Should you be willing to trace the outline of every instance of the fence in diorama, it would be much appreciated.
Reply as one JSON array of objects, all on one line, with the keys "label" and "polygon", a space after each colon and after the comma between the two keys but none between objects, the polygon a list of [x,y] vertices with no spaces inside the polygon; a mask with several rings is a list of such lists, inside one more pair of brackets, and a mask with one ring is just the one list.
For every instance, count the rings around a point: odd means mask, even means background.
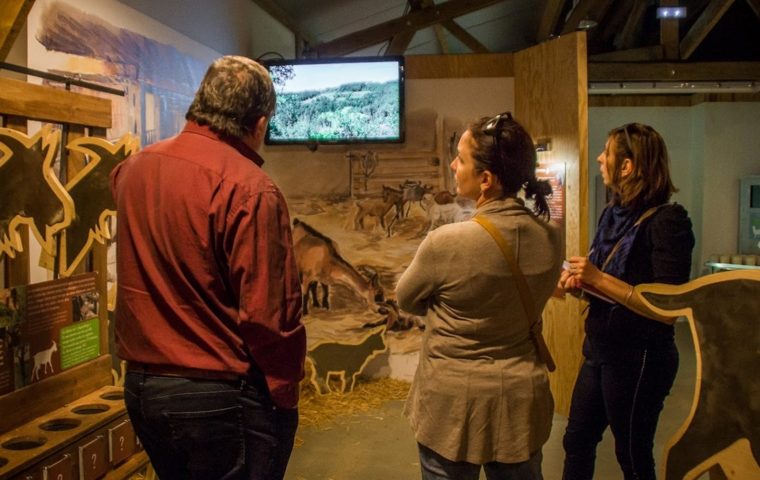
[{"label": "fence in diorama", "polygon": [[[107,183],[109,171],[138,147],[133,137],[126,136],[115,144],[104,139],[111,124],[111,101],[50,86],[36,85],[14,79],[0,78],[0,294],[0,412],[0,478],[125,478],[147,463],[126,416],[121,388],[113,386],[115,377],[109,345],[107,270],[107,242],[110,237],[110,218],[115,214]],[[121,92],[96,86],[83,85],[117,94]]]}]

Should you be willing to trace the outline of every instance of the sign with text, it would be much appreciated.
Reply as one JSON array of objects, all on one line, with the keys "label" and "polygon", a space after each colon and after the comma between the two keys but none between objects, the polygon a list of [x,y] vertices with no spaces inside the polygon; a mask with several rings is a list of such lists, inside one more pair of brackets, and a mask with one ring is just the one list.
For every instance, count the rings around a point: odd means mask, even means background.
[{"label": "sign with text", "polygon": [[100,341],[99,300],[96,283],[96,272],[91,272],[66,278],[17,287],[0,292],[0,394],[6,393],[51,376],[61,371],[95,358],[100,355]]}]

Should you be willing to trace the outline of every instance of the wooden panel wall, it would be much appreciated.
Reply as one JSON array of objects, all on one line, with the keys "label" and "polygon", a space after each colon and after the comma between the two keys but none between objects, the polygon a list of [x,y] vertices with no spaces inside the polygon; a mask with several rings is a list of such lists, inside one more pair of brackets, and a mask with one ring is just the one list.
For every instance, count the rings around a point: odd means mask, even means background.
[{"label": "wooden panel wall", "polygon": [[[26,133],[29,119],[69,126],[68,141],[87,135],[105,137],[106,131],[111,125],[111,100],[68,91],[60,87],[42,86],[11,79],[0,78],[0,125]],[[100,317],[101,342],[100,346],[101,356],[81,365],[0,397],[0,412],[14,412],[14,415],[0,416],[0,433],[29,421],[39,415],[59,407],[112,382],[111,371],[111,357],[108,353],[108,333],[107,313],[104,302]],[[4,278],[0,286],[4,288],[29,283],[29,264],[34,260],[28,255],[29,235],[28,228],[23,227],[22,232],[24,251],[18,252],[14,260],[5,259],[2,265]],[[79,270],[98,271],[97,285],[101,300],[107,298],[106,279],[106,247],[96,244],[88,267]],[[85,166],[85,160],[81,155],[73,154],[68,157],[68,177],[70,178]],[[55,391],[54,395],[40,394],[48,390]],[[23,409],[18,405],[26,405]]]},{"label": "wooden panel wall", "polygon": [[[522,123],[535,138],[549,139],[553,148],[548,154],[551,162],[565,162],[565,205],[564,236],[566,257],[586,253],[588,249],[588,191],[587,186],[588,164],[588,126],[586,37],[583,31],[548,41],[515,54],[514,59],[515,81],[515,118]],[[557,370],[549,376],[558,414],[568,414],[572,390],[582,359],[581,350],[583,335],[582,311],[585,305],[568,295],[564,300],[551,298],[544,312],[544,334],[557,363]]]}]

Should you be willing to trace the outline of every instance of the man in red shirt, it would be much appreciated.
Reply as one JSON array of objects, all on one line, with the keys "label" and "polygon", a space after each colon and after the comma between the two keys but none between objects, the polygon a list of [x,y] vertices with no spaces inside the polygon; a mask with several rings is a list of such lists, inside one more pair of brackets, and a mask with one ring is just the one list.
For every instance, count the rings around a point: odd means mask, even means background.
[{"label": "man in red shirt", "polygon": [[128,363],[124,394],[128,413],[160,479],[282,479],[291,452],[298,418],[296,411],[306,346],[305,330],[301,320],[301,296],[286,202],[278,188],[260,167],[264,160],[256,153],[262,144],[269,116],[274,112],[275,94],[270,76],[262,66],[246,57],[228,56],[216,60],[209,68],[186,115],[187,124],[179,135],[152,145],[124,161],[112,172],[111,185],[117,206],[117,251],[118,297],[115,326],[118,355]]}]

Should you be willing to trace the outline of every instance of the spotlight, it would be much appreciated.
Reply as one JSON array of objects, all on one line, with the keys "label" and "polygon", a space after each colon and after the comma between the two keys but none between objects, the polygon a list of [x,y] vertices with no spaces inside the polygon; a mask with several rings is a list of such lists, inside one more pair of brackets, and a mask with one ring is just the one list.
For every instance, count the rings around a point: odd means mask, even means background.
[{"label": "spotlight", "polygon": [[656,18],[661,19],[680,19],[686,17],[686,7],[658,7],[656,11]]}]

